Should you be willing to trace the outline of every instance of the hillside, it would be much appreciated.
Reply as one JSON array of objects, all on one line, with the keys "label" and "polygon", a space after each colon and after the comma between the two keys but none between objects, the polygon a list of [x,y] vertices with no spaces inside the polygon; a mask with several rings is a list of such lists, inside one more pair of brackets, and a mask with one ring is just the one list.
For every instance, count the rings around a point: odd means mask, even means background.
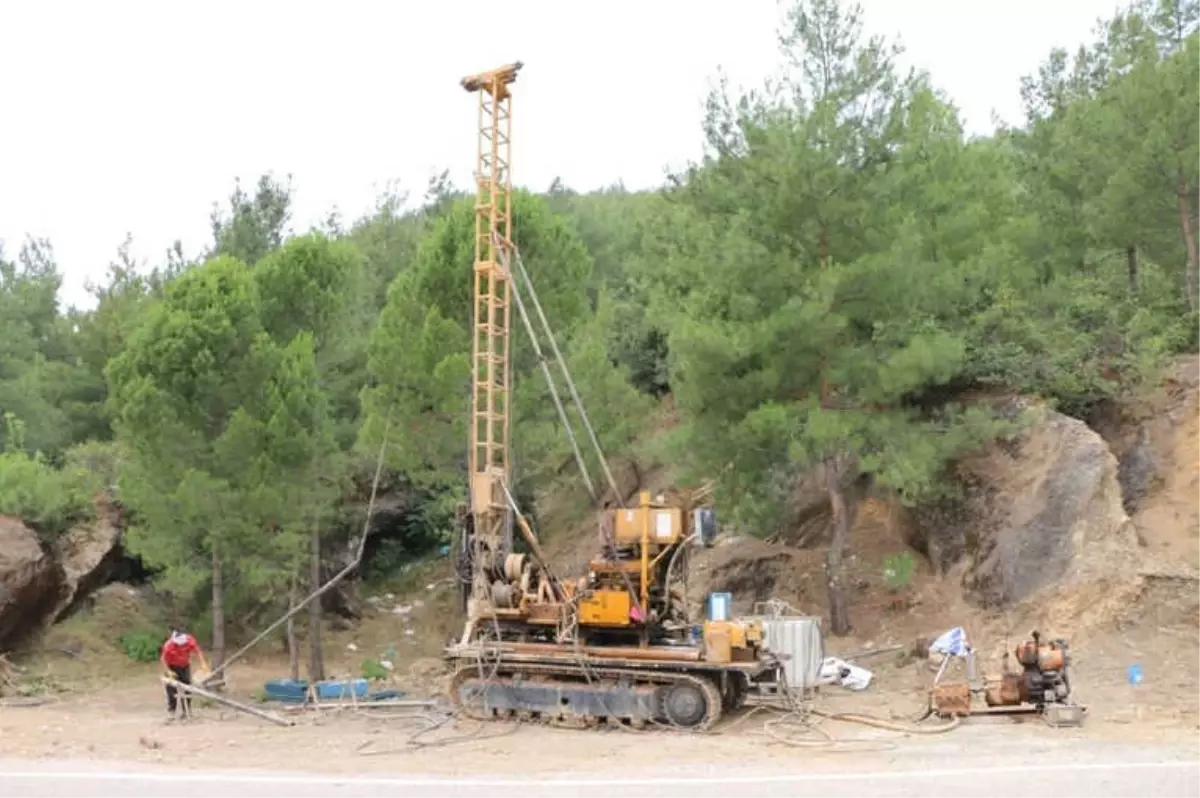
[{"label": "hillside", "polygon": [[[1197,562],[1182,559],[1197,543],[1196,504],[1187,489],[1200,474],[1195,431],[1200,395],[1200,362],[1193,356],[1178,361],[1160,387],[1113,409],[1105,430],[1117,451],[1122,440],[1142,440],[1153,467],[1138,508],[1127,518],[1102,490],[1089,500],[1108,522],[1106,534],[1090,529],[1091,543],[1132,523],[1137,529],[1119,542],[1127,557],[1119,560],[1088,546],[1075,551],[1075,578],[1049,585],[1013,605],[987,606],[964,583],[966,563],[938,574],[924,552],[913,547],[917,522],[905,509],[869,498],[857,513],[850,544],[856,553],[853,636],[827,641],[833,654],[897,645],[901,649],[863,661],[876,676],[867,693],[823,693],[820,707],[898,718],[909,718],[922,704],[931,673],[913,645],[953,625],[963,625],[983,650],[985,671],[1001,668],[1000,652],[1032,627],[1070,639],[1075,695],[1089,706],[1089,720],[1082,735],[1021,725],[1011,738],[1014,745],[1056,746],[1068,739],[1093,746],[1150,742],[1163,751],[1192,738],[1200,724],[1200,598]],[[304,761],[349,771],[404,765],[443,769],[456,758],[425,758],[411,746],[412,722],[346,715],[301,723],[298,728],[275,730],[221,715],[180,730],[154,724],[162,700],[151,667],[134,668],[112,640],[123,629],[133,628],[155,612],[145,591],[114,583],[95,594],[88,608],[54,627],[22,661],[41,689],[69,690],[48,706],[0,712],[0,731],[11,755],[174,761],[191,765],[308,767]],[[326,629],[327,666],[333,675],[358,675],[363,659],[392,655],[396,666],[390,684],[418,695],[436,695],[443,687],[440,647],[460,630],[447,561],[420,566],[389,586],[373,586],[364,600],[363,619],[349,627]],[[782,597],[802,612],[824,613],[820,541],[809,548],[733,536],[697,559],[693,592],[697,600],[709,589],[733,589],[742,607],[755,598]],[[588,735],[587,741],[524,728],[512,743],[465,727],[441,736],[478,767],[498,771],[530,746],[544,742],[552,753],[538,760],[544,769],[568,769],[597,749],[635,761],[645,742],[638,735]],[[962,465],[983,476],[979,488],[1003,490],[1015,474],[1028,495],[1029,474],[1044,474],[1052,419],[1006,452],[989,451]],[[758,722],[739,719],[722,731],[714,751],[692,736],[655,743],[676,748],[679,761],[734,757],[741,761],[795,756],[795,750],[764,747]],[[546,506],[542,526],[558,567],[569,573],[595,551],[591,525],[557,519],[574,513]],[[249,699],[288,668],[285,651],[269,644],[232,671],[229,691]],[[918,561],[910,582],[898,590],[883,575],[887,556],[906,551]],[[1112,486],[1128,468],[1128,455],[1106,459],[1098,484]],[[1144,682],[1135,688],[1126,683],[1125,670],[1131,663],[1144,666]],[[1004,497],[993,508],[1010,499],[1020,515],[1033,509],[1027,495]],[[648,469],[643,487],[654,488],[668,480],[663,470]],[[896,746],[911,754],[923,741],[909,737]],[[1005,729],[972,728],[975,747],[981,734]],[[364,751],[390,753],[391,757],[364,758]],[[806,768],[822,753],[805,751]],[[870,745],[889,747],[891,742],[873,738]],[[1100,437],[1084,427],[1081,438]]]},{"label": "hillside", "polygon": [[[1193,618],[1197,558],[1196,385],[1200,183],[1200,35],[1191,6],[1141,0],[1103,24],[1077,53],[1054,52],[1023,85],[1024,120],[971,138],[931,75],[904,73],[889,46],[866,37],[854,11],[835,2],[798,0],[780,31],[784,77],[768,90],[739,93],[722,86],[706,99],[705,155],[653,191],[515,190],[513,236],[604,449],[620,467],[621,490],[713,482],[725,540],[694,559],[693,601],[719,587],[735,591],[740,612],[770,596],[822,617],[836,649],[890,640],[902,646],[958,623],[998,651],[1005,639],[1047,624],[1116,660],[1175,661],[1150,627],[1182,631]],[[391,192],[365,218],[294,230],[292,185],[267,174],[214,209],[211,243],[199,254],[172,249],[159,264],[136,263],[121,246],[91,310],[60,308],[53,246],[33,239],[0,260],[0,651],[30,668],[16,682],[123,676],[173,624],[192,628],[218,660],[352,560],[361,538],[365,559],[355,577],[295,622],[305,670],[315,677],[357,669],[393,648],[411,662],[434,653],[454,630],[445,549],[453,542],[464,492],[473,324],[470,268],[476,244],[476,200],[440,177],[417,202]],[[511,354],[513,490],[568,571],[582,569],[593,541],[581,478],[530,344],[516,322]],[[255,659],[277,673],[286,643],[275,637]]]}]

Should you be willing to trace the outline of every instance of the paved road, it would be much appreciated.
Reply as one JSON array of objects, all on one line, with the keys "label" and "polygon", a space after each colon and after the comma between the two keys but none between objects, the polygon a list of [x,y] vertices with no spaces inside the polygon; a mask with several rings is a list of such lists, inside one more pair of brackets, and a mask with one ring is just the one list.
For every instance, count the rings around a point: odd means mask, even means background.
[{"label": "paved road", "polygon": [[1173,760],[1150,762],[986,766],[982,767],[904,769],[857,772],[852,768],[837,771],[729,773],[715,776],[595,777],[540,779],[397,777],[340,777],[319,775],[148,770],[131,766],[125,770],[111,770],[99,765],[76,769],[67,764],[0,762],[0,797],[16,798],[61,796],[87,798],[155,798],[164,794],[177,798],[209,798],[251,794],[259,798],[306,798],[325,795],[343,798],[393,798],[397,795],[416,794],[446,798],[457,795],[478,798],[531,798],[568,795],[600,798],[650,796],[661,798],[736,798],[755,796],[811,796],[839,794],[879,798],[886,796],[969,798],[976,796],[1044,796],[1094,798],[1109,796],[1200,796],[1200,761]]}]

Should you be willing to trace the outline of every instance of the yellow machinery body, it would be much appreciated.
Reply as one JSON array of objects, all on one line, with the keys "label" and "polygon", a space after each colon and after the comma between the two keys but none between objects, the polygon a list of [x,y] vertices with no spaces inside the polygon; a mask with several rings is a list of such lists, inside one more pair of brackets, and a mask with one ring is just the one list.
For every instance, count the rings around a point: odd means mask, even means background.
[{"label": "yellow machinery body", "polygon": [[629,592],[623,589],[602,589],[593,590],[579,601],[579,623],[584,626],[621,627],[630,625],[632,612],[634,605]]},{"label": "yellow machinery body", "polygon": [[[641,627],[645,622],[658,620],[663,613],[654,598],[660,598],[670,603],[671,566],[676,558],[671,557],[685,544],[689,531],[683,507],[652,499],[650,492],[641,492],[637,506],[630,508],[612,508],[605,511],[601,519],[603,556],[590,562],[588,578],[580,585],[579,622],[582,627],[591,625],[615,628]],[[681,605],[685,598],[680,595],[676,599]]]},{"label": "yellow machinery body", "polygon": [[707,621],[703,627],[703,637],[706,661],[716,663],[743,662],[753,661],[761,649],[763,641],[763,630],[760,622],[755,620],[731,620],[729,621]]}]

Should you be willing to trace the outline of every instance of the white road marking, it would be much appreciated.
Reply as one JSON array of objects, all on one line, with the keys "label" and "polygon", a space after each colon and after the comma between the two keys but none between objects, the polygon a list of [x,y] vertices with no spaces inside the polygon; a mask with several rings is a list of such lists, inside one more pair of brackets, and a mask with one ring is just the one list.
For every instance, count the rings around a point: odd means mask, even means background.
[{"label": "white road marking", "polygon": [[86,780],[215,783],[251,785],[256,784],[287,785],[429,787],[617,787],[695,785],[733,785],[820,782],[841,782],[919,778],[945,778],[1022,773],[1104,772],[1108,771],[1200,768],[1200,761],[1169,760],[1160,762],[1105,763],[1049,765],[1021,765],[971,768],[860,772],[805,773],[781,775],[759,775],[665,778],[622,778],[475,779],[423,777],[390,777],[271,774],[145,771],[38,771],[0,772],[0,780]]}]

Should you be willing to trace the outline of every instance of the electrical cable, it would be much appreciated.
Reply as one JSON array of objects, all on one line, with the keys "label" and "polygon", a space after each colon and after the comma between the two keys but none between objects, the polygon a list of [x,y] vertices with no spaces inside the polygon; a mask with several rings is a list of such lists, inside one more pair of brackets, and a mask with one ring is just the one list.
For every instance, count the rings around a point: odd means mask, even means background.
[{"label": "electrical cable", "polygon": [[359,566],[365,551],[366,540],[374,513],[378,487],[380,481],[388,439],[391,418],[389,410],[379,451],[367,510],[361,537],[358,543],[355,559],[321,586],[311,591],[306,597],[241,648],[216,666],[205,680],[206,684],[224,673],[231,664],[239,659],[274,631],[283,625],[311,603],[339,583]]},{"label": "electrical cable", "polygon": [[524,266],[522,257],[515,244],[511,244],[517,267],[518,274],[529,294],[535,310],[540,320],[582,422],[594,448],[601,467],[618,506],[624,507],[623,498],[620,494],[594,429],[591,424],[585,408],[579,396],[572,378],[542,308],[535,289]]},{"label": "electrical cable", "polygon": [[[552,399],[567,436],[571,448],[593,504],[598,506],[599,500],[584,459],[575,437],[574,432],[547,364],[549,359],[544,355],[522,299],[521,293],[514,282],[510,279],[509,284],[532,347],[550,391]],[[507,271],[512,272],[501,248],[503,264]]]}]

